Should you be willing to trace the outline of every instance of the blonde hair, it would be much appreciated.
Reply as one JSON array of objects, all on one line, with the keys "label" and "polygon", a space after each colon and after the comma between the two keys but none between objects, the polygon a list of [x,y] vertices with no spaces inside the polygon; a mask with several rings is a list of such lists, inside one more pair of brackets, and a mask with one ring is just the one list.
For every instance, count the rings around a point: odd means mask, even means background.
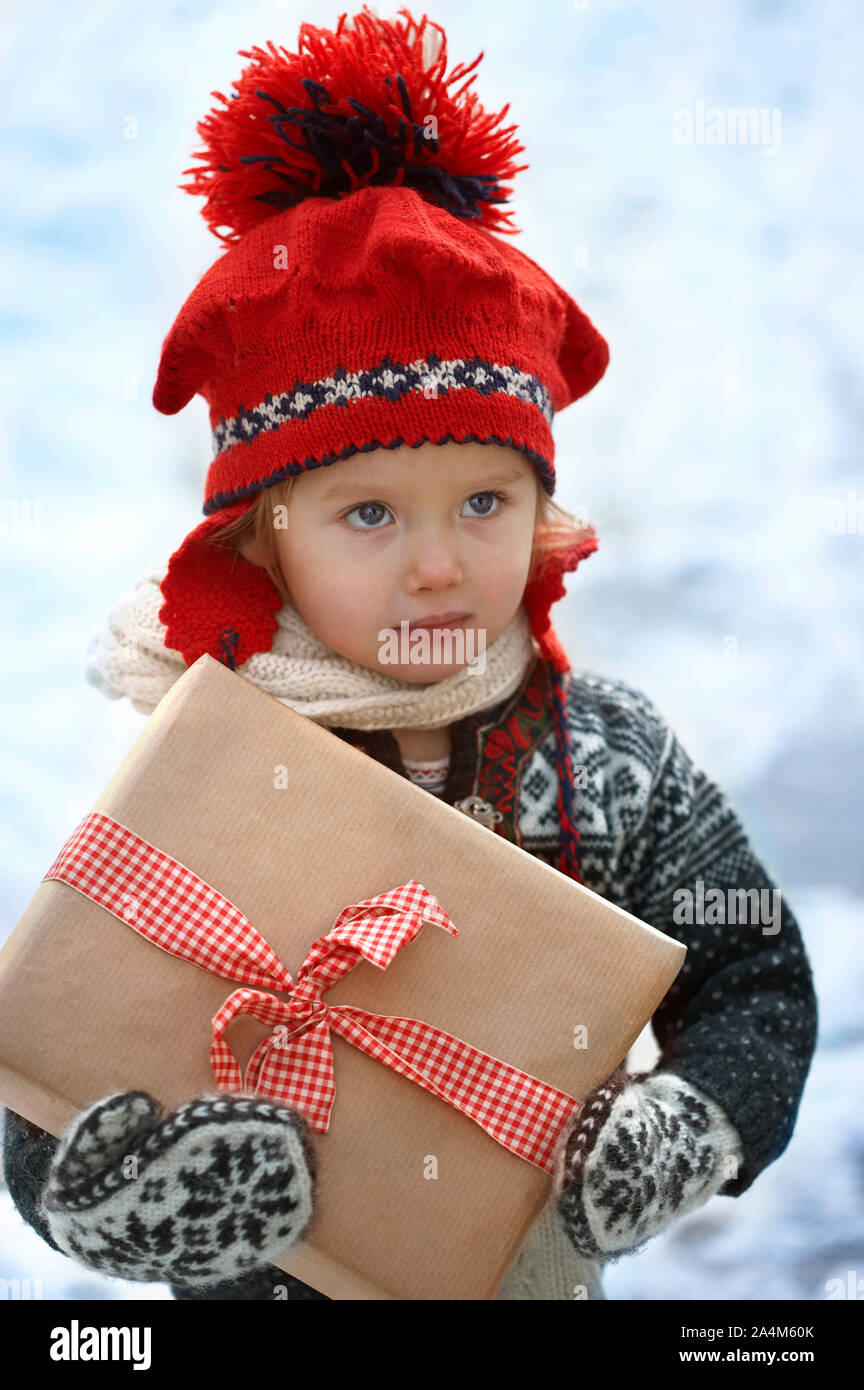
[{"label": "blonde hair", "polygon": [[[280,567],[273,522],[273,509],[279,505],[289,505],[295,479],[291,477],[262,490],[251,507],[239,517],[211,535],[207,543],[225,547],[238,554],[246,541],[255,541],[266,558],[263,566],[280,594],[285,598],[290,598]],[[553,550],[582,542],[593,533],[593,528],[561,507],[550,497],[542,483],[539,473],[535,473],[538,502],[528,579],[529,584],[539,562]]]}]

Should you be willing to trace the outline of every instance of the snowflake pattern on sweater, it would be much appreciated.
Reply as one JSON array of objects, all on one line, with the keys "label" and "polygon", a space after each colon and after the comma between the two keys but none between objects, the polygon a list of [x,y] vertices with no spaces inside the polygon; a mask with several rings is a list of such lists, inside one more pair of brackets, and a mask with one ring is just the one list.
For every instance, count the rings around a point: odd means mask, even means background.
[{"label": "snowflake pattern on sweater", "polygon": [[[662,1055],[658,1065],[689,1081],[722,1107],[744,1142],[744,1161],[739,1174],[720,1191],[735,1197],[746,1191],[761,1171],[783,1153],[791,1137],[816,1043],[818,1016],[812,974],[798,922],[752,846],[738,814],[719,786],[698,767],[648,697],[624,682],[591,674],[581,674],[571,684],[568,700],[574,765],[586,768],[586,786],[579,799],[583,882],[637,917],[687,945],[689,954],[651,1022]],[[537,815],[550,796],[531,794],[531,773],[522,787],[526,848],[548,849],[548,822]],[[554,778],[554,746],[547,740],[532,767],[539,788],[544,768]]]}]

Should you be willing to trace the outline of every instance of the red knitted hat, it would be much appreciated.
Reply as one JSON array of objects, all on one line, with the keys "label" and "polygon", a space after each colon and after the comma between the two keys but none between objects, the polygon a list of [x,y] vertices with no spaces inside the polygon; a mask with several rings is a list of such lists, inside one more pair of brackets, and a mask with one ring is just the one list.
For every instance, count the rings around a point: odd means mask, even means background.
[{"label": "red knitted hat", "polygon": [[[498,129],[508,108],[487,116],[469,88],[482,55],[446,74],[446,35],[424,15],[419,25],[405,8],[387,22],[365,9],[351,18],[343,14],[332,32],[303,23],[296,55],[272,44],[240,53],[250,60],[232,94],[197,125],[204,145],[185,191],[207,195],[203,216],[227,250],[196,284],[164,341],[153,397],[155,408],[172,415],[199,393],[209,402],[214,452],[205,483],[204,519],[171,557],[162,588],[165,642],[191,664],[206,651],[234,668],[271,646],[282,597],[264,570],[237,554],[201,542],[253,505],[260,491],[286,478],[373,449],[473,441],[514,447],[532,462],[550,496],[555,486],[552,416],[595,386],[608,364],[608,346],[576,303],[537,264],[500,237],[516,231],[500,208],[512,190],[503,184],[517,172],[515,126]],[[597,547],[590,525],[581,540],[550,551],[534,571],[523,601],[541,651],[560,673],[569,667],[549,621],[549,609],[564,594],[563,575]]]}]

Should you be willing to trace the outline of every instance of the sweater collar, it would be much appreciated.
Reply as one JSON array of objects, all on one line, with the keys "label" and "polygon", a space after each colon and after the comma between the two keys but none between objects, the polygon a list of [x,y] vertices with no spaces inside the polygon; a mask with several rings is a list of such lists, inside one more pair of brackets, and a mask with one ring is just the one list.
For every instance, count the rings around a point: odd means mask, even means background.
[{"label": "sweater collar", "polygon": [[[532,752],[552,724],[547,701],[548,673],[546,660],[539,656],[528,669],[519,690],[492,705],[457,720],[450,726],[451,748],[447,780],[440,798],[451,805],[473,795],[479,795],[503,814],[500,830],[509,839],[517,840],[515,785],[522,760]],[[332,726],[331,731],[401,776],[408,777],[400,747],[391,730],[356,730]]]}]

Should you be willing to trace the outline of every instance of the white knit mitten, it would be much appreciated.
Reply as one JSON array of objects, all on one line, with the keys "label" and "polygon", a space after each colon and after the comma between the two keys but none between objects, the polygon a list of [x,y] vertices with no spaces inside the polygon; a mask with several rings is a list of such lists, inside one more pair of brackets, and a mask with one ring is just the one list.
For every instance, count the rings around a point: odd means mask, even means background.
[{"label": "white knit mitten", "polygon": [[108,1096],[78,1114],[62,1136],[51,1163],[41,1200],[41,1212],[58,1247],[81,1264],[103,1274],[129,1280],[205,1286],[241,1276],[278,1258],[299,1238],[314,1212],[316,1160],[306,1119],[301,1113],[272,1101],[228,1093],[201,1096],[164,1117],[157,1101],[143,1091],[129,1091]]},{"label": "white knit mitten", "polygon": [[667,1070],[627,1075],[621,1068],[587,1095],[573,1126],[563,1134],[557,1146],[554,1188],[557,1210],[574,1248],[581,1254],[605,1261],[631,1254],[680,1217],[702,1205],[736,1174],[744,1156],[739,1135],[719,1106],[690,1083]]}]

